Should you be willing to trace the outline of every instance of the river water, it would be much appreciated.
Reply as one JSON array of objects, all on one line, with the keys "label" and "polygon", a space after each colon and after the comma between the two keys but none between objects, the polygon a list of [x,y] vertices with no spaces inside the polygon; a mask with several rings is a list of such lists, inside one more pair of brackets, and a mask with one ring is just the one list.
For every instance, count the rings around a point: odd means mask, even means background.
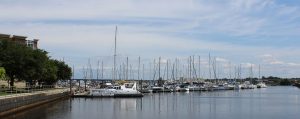
[{"label": "river water", "polygon": [[147,94],[142,98],[82,98],[66,99],[50,103],[3,118],[12,119],[299,119],[300,111],[300,89],[293,87],[281,87],[269,87],[265,89],[259,89],[235,91],[196,92],[176,93]]}]

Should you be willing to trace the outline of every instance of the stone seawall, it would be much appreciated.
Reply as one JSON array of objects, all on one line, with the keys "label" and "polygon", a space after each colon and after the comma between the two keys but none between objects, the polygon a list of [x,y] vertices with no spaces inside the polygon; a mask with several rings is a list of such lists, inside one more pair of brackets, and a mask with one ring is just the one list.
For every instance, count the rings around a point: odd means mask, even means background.
[{"label": "stone seawall", "polygon": [[49,92],[45,92],[33,93],[21,95],[12,96],[10,97],[0,98],[0,117],[24,110],[39,105],[52,101],[62,98],[69,97],[69,92],[65,91],[51,91]]}]

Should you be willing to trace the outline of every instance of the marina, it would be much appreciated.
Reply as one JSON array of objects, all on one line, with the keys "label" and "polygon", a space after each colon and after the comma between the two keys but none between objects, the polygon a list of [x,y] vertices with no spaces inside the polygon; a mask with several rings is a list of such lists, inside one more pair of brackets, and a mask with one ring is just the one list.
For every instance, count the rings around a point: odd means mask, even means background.
[{"label": "marina", "polygon": [[117,1],[103,0],[69,0],[28,0],[0,0],[0,35],[0,119],[299,119],[300,105],[300,36],[299,32],[300,24],[300,0],[184,0],[121,0]]},{"label": "marina", "polygon": [[[198,82],[184,83],[177,83],[164,81],[166,82],[160,86],[155,86],[147,85],[143,84],[143,86],[137,86],[139,81],[130,81],[135,83],[124,83],[123,85],[107,83],[101,85],[101,83],[95,83],[98,81],[94,81],[94,83],[87,86],[83,86],[80,88],[86,87],[90,87],[89,88],[85,90],[79,91],[80,87],[76,86],[75,91],[75,92],[72,97],[142,97],[144,92],[144,94],[149,93],[156,93],[187,92],[210,91],[231,90],[237,90],[250,89],[263,88],[267,88],[266,84],[262,82],[260,82],[256,85],[249,83],[249,81],[245,81],[244,83],[232,83],[228,84],[227,82],[222,82],[224,83],[219,82],[218,84],[207,81]],[[106,87],[104,88],[93,88],[92,85],[100,85],[100,87]],[[142,89],[140,87],[147,87]],[[118,82],[120,81],[115,81]]]},{"label": "marina", "polygon": [[[266,84],[261,80],[260,73],[261,68],[259,64],[259,74],[258,78],[254,78],[253,71],[253,64],[250,65],[249,69],[249,77],[243,79],[241,74],[242,67],[241,63],[235,70],[235,77],[233,78],[230,76],[232,75],[231,68],[228,69],[229,79],[225,78],[225,80],[221,79],[218,74],[220,69],[217,66],[218,62],[216,57],[211,57],[211,54],[209,52],[208,62],[208,66],[209,78],[205,79],[201,76],[201,57],[199,56],[197,61],[195,61],[195,56],[189,56],[187,59],[179,60],[176,57],[173,63],[168,58],[163,64],[162,60],[162,56],[158,58],[158,63],[155,58],[153,64],[153,69],[151,69],[151,63],[150,63],[148,76],[153,79],[152,82],[143,83],[145,79],[144,73],[145,69],[144,64],[142,66],[142,77],[140,73],[141,67],[141,58],[139,55],[136,70],[132,70],[132,64],[127,63],[129,58],[127,56],[125,62],[117,59],[117,40],[118,26],[115,27],[114,48],[113,63],[111,75],[111,82],[107,83],[99,83],[100,65],[99,59],[98,61],[96,71],[97,79],[92,82],[93,74],[93,68],[90,59],[88,59],[88,63],[86,66],[86,70],[83,66],[83,78],[84,86],[80,86],[81,82],[75,82],[75,91],[72,91],[74,85],[72,79],[69,80],[69,86],[73,97],[142,97],[144,92],[145,93],[178,92],[201,91],[235,90],[246,89],[254,89],[258,86],[252,82],[256,81],[259,88],[267,88]],[[101,77],[103,78],[104,71],[103,70],[103,60],[101,66]],[[133,75],[131,82],[129,82],[129,72],[131,72],[130,75]],[[120,62],[124,62],[118,69],[117,66]],[[174,67],[168,67],[170,62]],[[161,75],[162,71],[162,67],[164,67],[163,75]],[[137,79],[133,76],[137,73]],[[73,79],[74,77],[74,68],[73,66]],[[187,63],[184,63],[184,60],[187,60]],[[229,67],[231,67],[231,63],[229,62]],[[130,70],[127,68],[130,64]],[[198,65],[198,68],[195,68],[195,65]],[[181,64],[182,68],[178,68]],[[168,70],[172,68],[171,72]],[[87,81],[89,81],[88,86]]]}]

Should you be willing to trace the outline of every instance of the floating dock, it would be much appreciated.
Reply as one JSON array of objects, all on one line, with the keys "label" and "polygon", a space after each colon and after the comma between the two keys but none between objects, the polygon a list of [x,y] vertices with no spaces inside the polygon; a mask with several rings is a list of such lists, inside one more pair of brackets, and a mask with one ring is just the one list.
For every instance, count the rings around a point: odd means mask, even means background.
[{"label": "floating dock", "polygon": [[115,98],[134,98],[143,97],[143,94],[142,93],[136,94],[119,94],[103,95],[91,95],[87,93],[79,93],[81,94],[76,94],[72,95],[72,97],[77,98],[102,98],[106,97],[110,98],[108,97]]}]

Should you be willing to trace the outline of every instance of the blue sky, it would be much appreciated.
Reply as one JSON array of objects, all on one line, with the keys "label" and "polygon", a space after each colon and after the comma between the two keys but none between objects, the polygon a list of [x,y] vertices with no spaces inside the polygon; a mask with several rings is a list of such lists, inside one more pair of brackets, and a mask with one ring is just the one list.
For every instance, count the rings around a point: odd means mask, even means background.
[{"label": "blue sky", "polygon": [[[300,43],[300,0],[294,0],[187,0],[118,0],[25,0],[0,0],[0,33],[24,35],[30,38],[36,38],[40,39],[40,48],[44,49],[50,52],[51,57],[59,59],[64,59],[69,65],[74,65],[76,70],[75,74],[77,78],[82,78],[82,68],[87,65],[88,59],[91,59],[91,63],[94,70],[98,60],[102,61],[106,64],[107,78],[112,65],[114,33],[115,26],[118,25],[118,52],[119,60],[118,64],[122,64],[125,57],[129,57],[134,70],[136,70],[138,56],[142,57],[143,64],[147,64],[146,68],[150,74],[149,62],[161,56],[164,61],[178,58],[185,62],[189,56],[194,55],[196,56],[201,55],[201,67],[203,77],[208,77],[207,61],[209,53],[217,59],[219,70],[219,77],[228,77],[230,70],[233,70],[234,65],[242,64],[244,71],[242,76],[247,77],[251,64],[257,77],[258,65],[262,66],[262,75],[270,76],[269,75],[285,77],[299,77],[300,71],[300,49],[298,46]],[[233,65],[229,66],[229,62]]]}]

